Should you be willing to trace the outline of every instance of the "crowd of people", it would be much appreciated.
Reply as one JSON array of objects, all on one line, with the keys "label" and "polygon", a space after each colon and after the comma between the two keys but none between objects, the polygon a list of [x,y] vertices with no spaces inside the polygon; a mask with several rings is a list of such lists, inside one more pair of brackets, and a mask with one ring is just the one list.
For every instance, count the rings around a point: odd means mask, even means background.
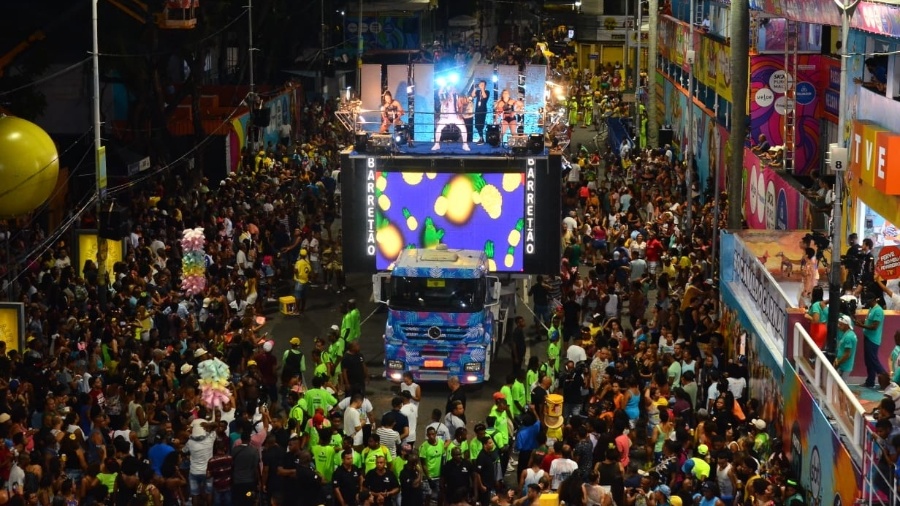
[{"label": "crowd of people", "polygon": [[[467,412],[466,389],[452,376],[445,408],[419,414],[424,389],[407,373],[389,406],[373,406],[367,365],[360,352],[361,315],[345,284],[334,171],[339,169],[338,150],[349,143],[333,118],[334,102],[314,102],[305,107],[297,134],[244,155],[241,171],[216,184],[177,168],[148,187],[136,186],[127,196],[130,220],[122,261],[102,278],[92,258],[74,266],[68,240],[32,256],[25,245],[40,242],[40,228],[8,225],[13,253],[23,261],[5,278],[10,300],[26,303],[25,350],[0,350],[0,504],[153,506],[254,505],[535,505],[558,501],[569,505],[804,505],[803,492],[789,472],[780,439],[771,439],[759,400],[749,396],[747,366],[721,336],[712,243],[728,200],[716,216],[711,202],[685,186],[685,169],[670,148],[597,152],[581,147],[572,151],[564,181],[560,270],[537,278],[531,289],[534,326],[519,315],[510,331],[512,366],[488,413]],[[341,295],[340,319],[304,354],[302,332],[288,340],[289,347],[280,357],[264,329],[265,304],[293,292],[299,316],[313,286]],[[205,228],[207,288],[201,296],[187,296],[181,291],[181,230],[199,226]],[[220,406],[204,401],[199,370],[213,358],[231,368],[230,398]],[[574,75],[600,90],[610,79]],[[97,218],[82,215],[80,228],[90,228]]]}]

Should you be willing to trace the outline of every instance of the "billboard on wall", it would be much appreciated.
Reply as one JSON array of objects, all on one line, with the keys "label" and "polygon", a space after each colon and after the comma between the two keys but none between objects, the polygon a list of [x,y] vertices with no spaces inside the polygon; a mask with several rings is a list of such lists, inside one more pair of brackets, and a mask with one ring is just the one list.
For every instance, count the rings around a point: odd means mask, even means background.
[{"label": "billboard on wall", "polygon": [[806,504],[854,504],[860,493],[858,484],[861,480],[861,473],[827,417],[800,378],[787,356],[783,365],[784,377],[782,388],[784,407],[784,425],[780,432],[789,452],[793,476],[797,477],[807,493]]},{"label": "billboard on wall", "polygon": [[345,22],[345,33],[348,41],[353,42],[354,46],[360,32],[362,33],[365,50],[420,50],[420,16],[416,14],[397,15],[385,14],[377,15],[364,15],[361,23],[359,17],[353,17],[347,16]]},{"label": "billboard on wall", "polygon": [[812,228],[814,210],[809,201],[799,190],[788,182],[777,172],[766,165],[748,148],[744,148],[744,216],[750,229],[784,230],[807,229]]},{"label": "billboard on wall", "polygon": [[[750,58],[750,134],[754,140],[764,133],[771,146],[784,145],[784,130],[785,118],[793,109],[795,121],[794,173],[805,174],[814,169],[818,169],[820,164],[819,146],[820,142],[820,125],[817,113],[821,99],[821,84],[827,77],[822,74],[829,71],[826,65],[819,65],[820,56],[816,55],[799,55],[797,76],[789,76],[784,69],[784,56],[757,55]],[[794,82],[795,98],[792,103],[785,93],[789,82]]]}]

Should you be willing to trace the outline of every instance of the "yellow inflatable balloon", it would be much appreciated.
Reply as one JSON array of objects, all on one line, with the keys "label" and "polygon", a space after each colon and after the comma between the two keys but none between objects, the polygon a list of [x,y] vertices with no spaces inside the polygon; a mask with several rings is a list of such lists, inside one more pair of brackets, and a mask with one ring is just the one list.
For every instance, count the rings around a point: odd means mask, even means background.
[{"label": "yellow inflatable balloon", "polygon": [[0,119],[0,217],[11,217],[25,214],[35,209],[45,202],[55,187],[59,171],[59,160],[56,146],[48,134],[37,125],[21,118],[3,115]]}]

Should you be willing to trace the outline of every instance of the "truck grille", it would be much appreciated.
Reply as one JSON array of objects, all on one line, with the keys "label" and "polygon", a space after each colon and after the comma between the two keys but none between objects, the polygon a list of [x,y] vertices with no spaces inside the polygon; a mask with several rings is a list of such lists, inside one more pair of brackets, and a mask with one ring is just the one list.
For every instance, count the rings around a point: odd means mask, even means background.
[{"label": "truck grille", "polygon": [[399,325],[408,339],[419,340],[449,340],[453,341],[465,339],[467,331],[465,327],[459,326],[441,326],[443,327],[405,324]]}]

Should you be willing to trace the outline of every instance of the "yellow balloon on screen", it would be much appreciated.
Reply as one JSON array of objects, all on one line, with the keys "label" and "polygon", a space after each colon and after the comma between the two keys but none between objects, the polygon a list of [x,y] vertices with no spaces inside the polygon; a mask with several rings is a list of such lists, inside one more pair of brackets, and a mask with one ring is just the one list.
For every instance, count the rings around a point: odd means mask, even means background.
[{"label": "yellow balloon on screen", "polygon": [[45,202],[56,185],[59,169],[58,153],[55,144],[47,133],[37,125],[21,118],[3,115],[0,119],[0,216],[8,217],[20,215],[30,212]]}]

